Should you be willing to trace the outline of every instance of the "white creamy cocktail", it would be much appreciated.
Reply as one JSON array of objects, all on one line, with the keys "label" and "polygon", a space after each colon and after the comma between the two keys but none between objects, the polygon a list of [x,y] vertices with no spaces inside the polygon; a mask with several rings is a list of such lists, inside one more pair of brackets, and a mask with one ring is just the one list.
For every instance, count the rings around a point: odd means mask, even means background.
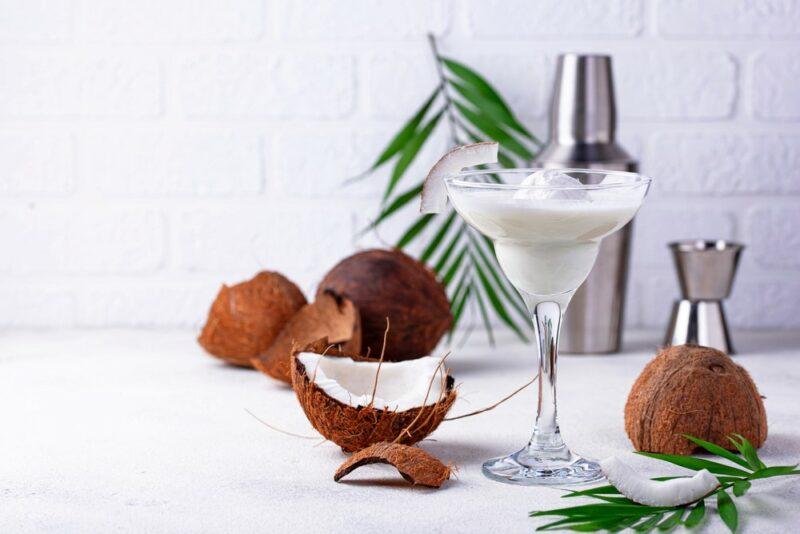
[{"label": "white creamy cocktail", "polygon": [[456,148],[443,157],[428,175],[423,189],[422,212],[441,212],[449,197],[458,213],[475,229],[492,240],[499,265],[522,297],[531,315],[538,339],[539,365],[539,391],[536,424],[529,444],[514,454],[487,461],[483,466],[484,473],[490,478],[514,484],[563,484],[586,483],[603,477],[598,463],[573,454],[563,442],[557,421],[556,398],[556,370],[558,338],[562,316],[573,294],[584,281],[593,267],[602,238],[621,228],[633,218],[645,197],[651,180],[639,174],[625,172],[575,169],[548,170],[538,169],[499,169],[462,172],[464,167],[496,162],[497,143],[481,143]]},{"label": "white creamy cocktail", "polygon": [[[496,187],[467,180],[485,173],[467,174],[448,182],[449,196],[456,210],[469,224],[494,241],[498,260],[506,275],[517,289],[531,295],[554,296],[573,291],[585,280],[595,261],[601,239],[625,225],[635,214],[641,204],[642,194],[621,187],[617,196],[610,190],[563,190],[565,198],[557,194],[559,190],[536,189],[549,180],[537,180],[537,184],[529,189],[524,186]],[[523,178],[530,170],[499,173],[510,180]],[[550,171],[540,172],[532,176],[547,176]],[[567,196],[567,192],[584,194]],[[581,187],[581,183],[575,179],[575,186]]]}]

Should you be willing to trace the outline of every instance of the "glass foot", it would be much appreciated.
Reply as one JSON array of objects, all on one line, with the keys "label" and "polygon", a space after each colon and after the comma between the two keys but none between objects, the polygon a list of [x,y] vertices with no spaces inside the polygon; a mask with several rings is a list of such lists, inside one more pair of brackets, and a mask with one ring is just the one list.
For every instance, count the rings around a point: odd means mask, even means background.
[{"label": "glass foot", "polygon": [[602,479],[603,475],[598,463],[573,454],[567,448],[557,451],[536,451],[526,448],[505,457],[495,458],[484,463],[482,469],[484,475],[491,479],[510,484],[521,485],[569,485],[589,483]]}]

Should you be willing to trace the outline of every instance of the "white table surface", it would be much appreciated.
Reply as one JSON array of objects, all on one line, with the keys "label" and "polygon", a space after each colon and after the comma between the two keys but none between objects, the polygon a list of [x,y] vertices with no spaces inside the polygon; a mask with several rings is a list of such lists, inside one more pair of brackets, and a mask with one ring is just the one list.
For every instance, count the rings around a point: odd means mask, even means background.
[{"label": "white table surface", "polygon": [[[345,457],[336,445],[290,437],[268,429],[246,414],[245,409],[284,429],[305,434],[313,433],[291,390],[258,373],[226,366],[202,353],[191,332],[113,331],[0,332],[0,532],[317,532],[321,533],[530,532],[542,522],[527,516],[528,511],[565,505],[557,489],[509,486],[485,479],[479,471],[482,460],[520,448],[527,440],[533,419],[533,387],[493,411],[476,417],[446,423],[421,447],[458,467],[458,475],[439,490],[408,487],[389,467],[372,466],[353,473],[346,483],[333,483],[332,474]],[[659,334],[628,335],[627,350],[620,356],[562,356],[559,372],[560,417],[563,433],[573,450],[599,458],[632,450],[623,428],[623,407],[630,385],[653,353]],[[767,463],[793,463],[800,460],[800,337],[796,333],[736,335],[741,354],[735,359],[749,370],[766,400],[770,435],[761,452]],[[476,335],[466,348],[456,349],[448,361],[460,387],[460,398],[450,414],[464,413],[494,402],[528,380],[535,369],[531,349],[507,339],[491,350]],[[744,532],[784,534],[800,527],[800,478],[756,482],[750,493],[738,501]],[[665,471],[658,462],[630,456],[655,476]],[[701,532],[726,532],[716,515]]]}]

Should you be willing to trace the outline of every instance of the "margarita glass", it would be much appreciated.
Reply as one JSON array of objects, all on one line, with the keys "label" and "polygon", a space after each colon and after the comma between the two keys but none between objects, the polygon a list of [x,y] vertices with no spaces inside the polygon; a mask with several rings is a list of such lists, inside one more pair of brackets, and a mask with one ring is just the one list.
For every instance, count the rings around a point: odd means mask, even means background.
[{"label": "margarita glass", "polygon": [[519,485],[584,483],[603,478],[598,463],[573,454],[562,440],[557,420],[556,373],[558,338],[563,314],[574,293],[587,277],[594,264],[602,238],[621,228],[633,218],[645,197],[651,181],[648,177],[630,172],[572,169],[558,171],[577,180],[567,185],[525,185],[522,180],[539,169],[506,169],[461,172],[444,178],[448,195],[456,210],[470,225],[493,241],[498,262],[509,280],[520,293],[532,318],[538,342],[539,368],[537,417],[532,437],[526,447],[511,455],[490,460],[483,464],[483,473],[490,478]]}]

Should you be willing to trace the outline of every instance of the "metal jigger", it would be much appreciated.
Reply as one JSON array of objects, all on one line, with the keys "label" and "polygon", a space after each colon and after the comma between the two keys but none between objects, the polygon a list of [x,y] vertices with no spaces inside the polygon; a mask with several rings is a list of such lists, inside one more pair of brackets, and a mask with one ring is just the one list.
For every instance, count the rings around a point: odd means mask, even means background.
[{"label": "metal jigger", "polygon": [[682,299],[675,302],[664,345],[695,344],[715,348],[730,355],[735,353],[732,345],[724,314],[722,300],[729,297],[743,245],[725,241],[680,241],[669,244],[675,262],[682,295]]}]

